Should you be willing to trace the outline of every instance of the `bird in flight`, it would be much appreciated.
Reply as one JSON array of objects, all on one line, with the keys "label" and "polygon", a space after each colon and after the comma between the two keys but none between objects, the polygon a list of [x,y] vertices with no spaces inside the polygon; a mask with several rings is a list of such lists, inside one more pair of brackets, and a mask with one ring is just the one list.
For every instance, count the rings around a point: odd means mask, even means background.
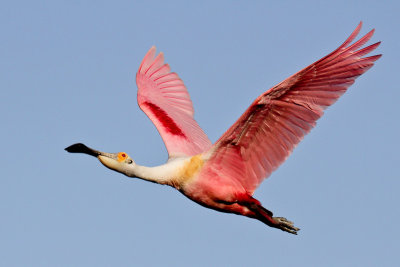
[{"label": "bird in flight", "polygon": [[269,226],[294,234],[300,230],[290,221],[282,217],[274,217],[272,212],[262,206],[259,200],[252,197],[255,190],[290,154],[294,148],[315,125],[317,120],[323,115],[324,109],[333,104],[354,82],[356,78],[368,70],[382,55],[365,56],[377,48],[380,42],[362,48],[373,35],[374,29],[357,41],[351,44],[361,30],[361,22],[345,42],[331,53],[288,78],[260,95],[231,127],[213,144],[194,119],[193,105],[185,85],[176,73],[170,71],[169,65],[164,63],[163,53],[156,54],[156,50],[153,46],[145,56],[136,75],[138,89],[137,98],[139,106],[155,125],[165,144],[169,155],[168,161],[161,166],[149,167],[138,165],[126,152],[112,153],[102,152],[88,147],[81,143],[73,144],[64,150],[74,153],[84,153],[98,158],[104,166],[127,176],[174,187],[187,197],[201,205],[222,212],[238,214],[259,220]]}]

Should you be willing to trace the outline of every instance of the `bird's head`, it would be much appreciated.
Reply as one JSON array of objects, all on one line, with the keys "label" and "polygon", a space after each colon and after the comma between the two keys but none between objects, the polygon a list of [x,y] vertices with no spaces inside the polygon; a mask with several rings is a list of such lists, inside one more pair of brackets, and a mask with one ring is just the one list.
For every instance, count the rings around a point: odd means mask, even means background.
[{"label": "bird's head", "polygon": [[125,152],[114,153],[110,153],[98,151],[88,147],[81,143],[77,143],[65,148],[66,151],[72,153],[82,153],[90,155],[98,158],[101,163],[108,168],[124,174],[130,176],[131,170],[135,167],[135,163],[131,157]]}]

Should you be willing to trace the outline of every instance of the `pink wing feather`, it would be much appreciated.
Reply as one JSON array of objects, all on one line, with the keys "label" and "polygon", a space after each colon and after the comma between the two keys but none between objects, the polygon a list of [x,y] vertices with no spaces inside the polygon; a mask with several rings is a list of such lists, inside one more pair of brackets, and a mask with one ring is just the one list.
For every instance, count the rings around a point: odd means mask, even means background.
[{"label": "pink wing feather", "polygon": [[194,119],[193,116],[194,112],[192,102],[185,86],[177,74],[170,71],[169,65],[164,63],[163,53],[159,53],[155,58],[156,48],[152,47],[145,56],[140,66],[136,76],[136,80],[138,88],[138,93],[137,97],[139,106],[152,121],[160,134],[167,148],[170,157],[179,156],[189,156],[201,153],[207,150],[211,147],[211,143],[206,135]]},{"label": "pink wing feather", "polygon": [[334,103],[354,82],[356,78],[368,70],[381,55],[362,57],[378,47],[379,42],[359,50],[373,35],[374,29],[352,45],[349,45],[359,33],[362,24],[361,22],[350,36],[338,49],[290,77],[259,96],[245,112],[222,136],[213,146],[211,156],[204,169],[204,174],[209,173],[217,174],[222,177],[229,177],[236,182],[239,182],[248,193],[252,194],[259,184],[273,172],[290,154],[294,148],[311,129],[316,125],[316,121],[323,115],[323,110]]}]

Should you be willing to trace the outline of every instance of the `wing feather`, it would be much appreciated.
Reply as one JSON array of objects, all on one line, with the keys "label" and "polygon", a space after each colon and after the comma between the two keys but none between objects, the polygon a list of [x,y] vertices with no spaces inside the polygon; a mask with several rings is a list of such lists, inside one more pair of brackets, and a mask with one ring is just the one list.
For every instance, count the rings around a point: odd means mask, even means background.
[{"label": "wing feather", "polygon": [[191,99],[183,82],[176,73],[171,72],[169,65],[164,63],[164,58],[163,53],[159,53],[156,57],[156,50],[153,46],[145,56],[140,66],[136,76],[136,80],[138,88],[138,102],[139,106],[152,121],[160,134],[167,148],[170,157],[183,156],[189,156],[201,153],[207,150],[211,147],[211,143],[206,135],[194,119],[194,111]]},{"label": "wing feather", "polygon": [[363,57],[378,47],[380,42],[361,48],[373,35],[374,29],[357,41],[351,44],[361,30],[361,22],[347,40],[338,48],[331,53],[283,81],[258,97],[239,119],[230,127],[214,145],[210,151],[210,158],[205,168],[217,170],[220,176],[229,177],[242,185],[246,191],[252,194],[259,184],[273,172],[290,154],[294,148],[311,129],[316,125],[316,121],[322,116],[325,108],[331,105],[353,84],[355,79],[368,70],[381,55]]}]

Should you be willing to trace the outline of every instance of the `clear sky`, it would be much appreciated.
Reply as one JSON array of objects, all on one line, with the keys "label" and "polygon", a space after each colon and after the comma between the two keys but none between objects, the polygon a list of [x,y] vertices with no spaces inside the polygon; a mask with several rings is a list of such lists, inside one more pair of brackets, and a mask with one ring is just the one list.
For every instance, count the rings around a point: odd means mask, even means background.
[{"label": "clear sky", "polygon": [[[399,193],[399,108],[400,90],[397,86],[400,36],[399,4],[394,1],[345,1],[214,1],[100,1],[9,1],[2,3],[0,11],[0,110],[1,117],[0,238],[0,266],[398,266],[400,230]],[[301,230],[297,237],[268,227],[256,220],[206,209],[189,200],[171,188],[128,178],[105,168],[92,157],[67,153],[62,149],[76,142],[83,142],[92,147],[109,152],[126,151],[141,165],[161,165],[167,158],[166,150],[154,126],[137,106],[135,73],[145,53],[153,45],[165,53],[166,60],[185,82],[193,99],[197,120],[213,142],[235,121],[257,96],[285,78],[329,53],[344,41],[362,19],[364,23],[363,34],[375,27],[376,32],[370,43],[383,41],[376,53],[384,54],[374,67],[361,77],[335,105],[329,108],[316,127],[295,150],[289,159],[256,191],[255,196],[276,215],[291,219]]]}]

